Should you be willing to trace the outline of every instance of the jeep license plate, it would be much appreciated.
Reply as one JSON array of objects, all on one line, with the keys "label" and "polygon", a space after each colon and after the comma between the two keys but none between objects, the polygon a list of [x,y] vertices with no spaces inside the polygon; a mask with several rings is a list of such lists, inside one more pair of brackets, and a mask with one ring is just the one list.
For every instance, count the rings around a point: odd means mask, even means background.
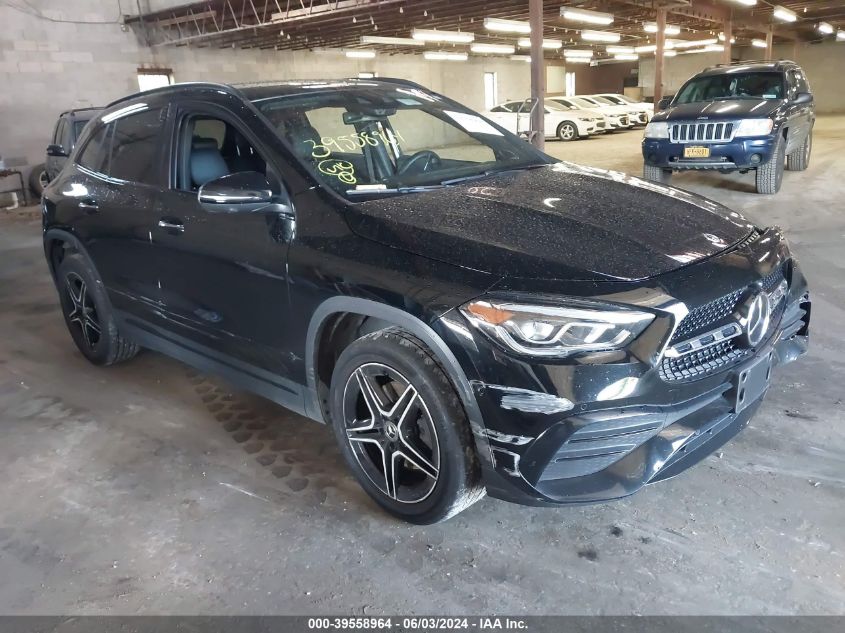
[{"label": "jeep license plate", "polygon": [[684,148],[684,158],[710,158],[710,147],[694,146],[689,146]]}]

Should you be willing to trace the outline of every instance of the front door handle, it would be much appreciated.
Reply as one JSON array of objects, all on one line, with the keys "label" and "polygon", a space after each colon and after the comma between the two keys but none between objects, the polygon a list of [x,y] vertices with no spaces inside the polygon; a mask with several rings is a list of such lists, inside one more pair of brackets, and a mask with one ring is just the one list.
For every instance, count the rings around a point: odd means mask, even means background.
[{"label": "front door handle", "polygon": [[94,213],[98,211],[98,204],[93,200],[83,200],[78,203],[78,208],[87,212],[88,213]]},{"label": "front door handle", "polygon": [[170,232],[177,233],[183,233],[185,229],[184,224],[176,220],[162,218],[158,222],[158,226]]}]

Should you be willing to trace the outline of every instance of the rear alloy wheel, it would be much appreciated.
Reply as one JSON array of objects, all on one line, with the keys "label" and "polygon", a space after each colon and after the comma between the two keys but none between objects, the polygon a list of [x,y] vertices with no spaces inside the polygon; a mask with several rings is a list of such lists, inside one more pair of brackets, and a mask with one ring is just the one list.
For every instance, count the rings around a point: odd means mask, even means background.
[{"label": "rear alloy wheel", "polygon": [[557,129],[557,136],[560,141],[570,141],[579,138],[577,128],[572,122],[562,122]]},{"label": "rear alloy wheel", "polygon": [[812,147],[812,129],[805,138],[802,144],[790,154],[787,155],[787,168],[791,171],[801,171],[806,170],[809,165]]},{"label": "rear alloy wheel", "polygon": [[484,489],[480,483],[480,470],[465,414],[455,391],[443,371],[420,341],[398,329],[387,329],[362,337],[346,348],[339,358],[332,380],[331,395],[332,424],[343,455],[362,487],[381,506],[393,515],[413,523],[428,524],[445,520],[483,497]]},{"label": "rear alloy wheel", "polygon": [[644,179],[664,184],[669,184],[671,180],[672,172],[671,170],[654,166],[644,163],[643,170],[643,175]]},{"label": "rear alloy wheel", "polygon": [[782,135],[778,135],[771,159],[765,164],[757,168],[756,173],[756,189],[759,194],[776,194],[781,187],[785,165],[785,141]]},{"label": "rear alloy wheel", "polygon": [[121,336],[119,332],[103,286],[89,261],[79,253],[71,253],[66,255],[56,271],[56,282],[65,321],[70,334],[79,350],[92,363],[98,365],[109,365],[132,358],[138,353],[139,347]]}]

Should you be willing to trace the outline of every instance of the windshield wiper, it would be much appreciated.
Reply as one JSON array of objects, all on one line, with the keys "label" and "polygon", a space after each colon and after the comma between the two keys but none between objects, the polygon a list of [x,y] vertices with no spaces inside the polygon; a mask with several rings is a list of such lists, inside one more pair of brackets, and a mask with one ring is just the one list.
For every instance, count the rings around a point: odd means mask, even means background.
[{"label": "windshield wiper", "polygon": [[447,186],[469,181],[481,179],[494,175],[511,172],[522,171],[529,170],[546,166],[546,163],[539,163],[518,167],[509,167],[505,168],[488,170],[477,174],[441,181],[441,185]]},{"label": "windshield wiper", "polygon": [[346,195],[371,195],[394,194],[403,194],[428,191],[441,189],[445,186],[441,184],[435,184],[433,185],[426,185],[378,188],[350,189],[346,191]]}]

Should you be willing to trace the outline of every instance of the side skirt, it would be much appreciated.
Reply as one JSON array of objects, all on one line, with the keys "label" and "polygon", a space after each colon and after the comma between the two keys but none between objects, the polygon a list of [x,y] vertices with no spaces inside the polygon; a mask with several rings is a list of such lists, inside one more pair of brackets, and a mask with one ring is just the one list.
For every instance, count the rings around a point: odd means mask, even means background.
[{"label": "side skirt", "polygon": [[305,386],[294,382],[255,366],[223,354],[125,313],[116,310],[116,317],[122,333],[141,346],[174,358],[203,372],[217,375],[234,385],[262,396],[296,413],[317,421],[323,421],[307,415],[305,408]]}]

